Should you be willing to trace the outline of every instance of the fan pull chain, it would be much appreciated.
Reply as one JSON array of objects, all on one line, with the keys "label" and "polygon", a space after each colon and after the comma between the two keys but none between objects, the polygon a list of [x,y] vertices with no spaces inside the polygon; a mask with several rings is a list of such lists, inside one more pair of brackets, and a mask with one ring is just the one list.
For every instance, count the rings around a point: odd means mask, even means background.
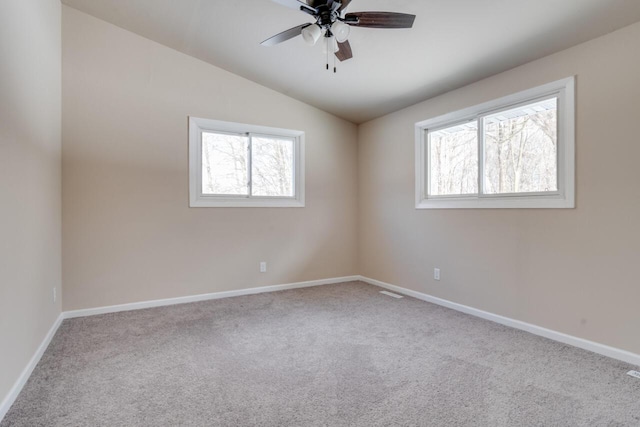
[{"label": "fan pull chain", "polygon": [[[334,74],[337,73],[336,60],[336,56],[334,51],[332,55],[333,59],[333,68]],[[332,47],[332,51],[334,50],[334,46],[333,46]],[[332,44],[333,45],[333,42]]]},{"label": "fan pull chain", "polygon": [[326,59],[326,70],[329,70],[329,37],[325,37],[326,45],[327,56]]},{"label": "fan pull chain", "polygon": [[326,70],[329,71],[330,69],[330,61],[329,57],[332,56],[333,58],[333,72],[337,74],[336,57],[336,44],[335,40],[331,37],[325,37],[325,42],[324,40],[325,45],[326,55]]}]

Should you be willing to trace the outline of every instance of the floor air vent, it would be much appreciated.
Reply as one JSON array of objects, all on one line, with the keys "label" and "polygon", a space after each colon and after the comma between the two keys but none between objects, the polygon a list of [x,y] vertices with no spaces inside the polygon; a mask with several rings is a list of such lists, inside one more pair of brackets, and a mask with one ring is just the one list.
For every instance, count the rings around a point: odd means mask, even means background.
[{"label": "floor air vent", "polygon": [[380,293],[391,297],[399,299],[404,297],[403,296],[398,294],[387,291],[380,291]]}]

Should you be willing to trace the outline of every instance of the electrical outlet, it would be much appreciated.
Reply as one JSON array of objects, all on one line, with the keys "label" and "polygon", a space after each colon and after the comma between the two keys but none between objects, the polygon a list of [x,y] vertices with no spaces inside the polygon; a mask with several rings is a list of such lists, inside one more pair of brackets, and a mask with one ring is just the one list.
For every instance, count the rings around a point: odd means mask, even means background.
[{"label": "electrical outlet", "polygon": [[438,268],[434,268],[434,279],[438,281],[440,280],[440,269]]},{"label": "electrical outlet", "polygon": [[52,294],[53,298],[53,299],[54,304],[57,300],[57,288],[55,287],[54,286]]},{"label": "electrical outlet", "polygon": [[260,272],[263,273],[267,271],[267,262],[260,262]]}]

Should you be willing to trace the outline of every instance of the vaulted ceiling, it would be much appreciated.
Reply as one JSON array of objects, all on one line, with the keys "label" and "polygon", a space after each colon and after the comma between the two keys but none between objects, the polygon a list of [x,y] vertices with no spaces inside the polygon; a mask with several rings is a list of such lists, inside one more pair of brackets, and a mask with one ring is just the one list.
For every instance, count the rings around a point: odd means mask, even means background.
[{"label": "vaulted ceiling", "polygon": [[325,69],[326,58],[320,43],[310,48],[298,37],[273,47],[260,46],[260,42],[275,34],[300,24],[314,21],[310,16],[268,0],[62,0],[65,4],[177,50],[200,59],[356,123],[360,123],[613,31],[640,20],[640,0],[353,0],[346,11],[392,11],[417,15],[413,29],[389,29],[352,28],[349,39],[355,58],[337,64],[337,74]]}]

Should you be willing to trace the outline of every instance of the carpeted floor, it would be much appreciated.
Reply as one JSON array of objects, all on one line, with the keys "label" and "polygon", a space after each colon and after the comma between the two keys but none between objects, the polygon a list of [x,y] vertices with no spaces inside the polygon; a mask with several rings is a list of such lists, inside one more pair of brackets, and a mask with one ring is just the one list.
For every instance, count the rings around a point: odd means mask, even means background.
[{"label": "carpeted floor", "polygon": [[633,366],[411,298],[395,299],[378,293],[382,289],[358,282],[326,286],[89,317],[65,321],[1,426],[442,426],[640,426],[640,381],[625,374]]}]

